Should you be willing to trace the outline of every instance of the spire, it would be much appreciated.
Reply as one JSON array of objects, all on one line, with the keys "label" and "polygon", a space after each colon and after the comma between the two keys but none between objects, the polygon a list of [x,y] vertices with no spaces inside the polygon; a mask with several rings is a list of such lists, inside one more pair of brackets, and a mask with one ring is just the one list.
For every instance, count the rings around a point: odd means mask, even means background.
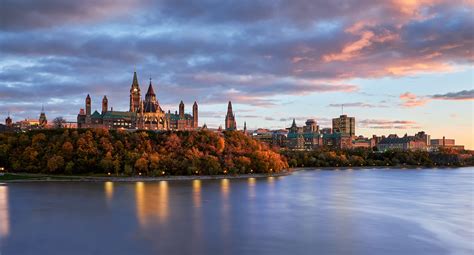
[{"label": "spire", "polygon": [[41,113],[44,113],[44,104],[42,104]]},{"label": "spire", "polygon": [[137,87],[139,86],[138,81],[137,74],[135,70],[134,73],[132,84],[132,87],[136,86]]},{"label": "spire", "polygon": [[88,93],[86,98],[89,99],[90,99],[90,95]]},{"label": "spire", "polygon": [[153,88],[151,80],[151,79],[150,77],[150,81],[148,89],[146,96],[152,95],[154,96],[156,95]]},{"label": "spire", "polygon": [[295,118],[293,118],[292,126],[296,126]]}]

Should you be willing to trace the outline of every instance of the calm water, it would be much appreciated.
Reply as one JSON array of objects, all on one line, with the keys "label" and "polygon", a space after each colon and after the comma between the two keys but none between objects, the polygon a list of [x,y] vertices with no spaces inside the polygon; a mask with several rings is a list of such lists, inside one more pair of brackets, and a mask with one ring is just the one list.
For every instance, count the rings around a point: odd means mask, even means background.
[{"label": "calm water", "polygon": [[0,185],[0,254],[259,254],[466,254],[474,254],[474,248],[474,168],[443,170],[354,170],[332,171],[312,170],[300,171],[290,176],[273,178],[219,180],[169,181],[150,183],[15,183]]}]

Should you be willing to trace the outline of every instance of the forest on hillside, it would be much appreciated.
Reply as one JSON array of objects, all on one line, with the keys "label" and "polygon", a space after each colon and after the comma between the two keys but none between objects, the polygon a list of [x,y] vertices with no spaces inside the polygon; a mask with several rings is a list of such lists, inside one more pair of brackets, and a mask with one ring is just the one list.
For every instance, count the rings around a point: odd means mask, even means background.
[{"label": "forest on hillside", "polygon": [[391,150],[383,152],[373,151],[369,149],[360,148],[356,149],[338,150],[334,150],[327,148],[322,148],[312,151],[291,151],[285,150],[280,153],[287,158],[290,167],[321,167],[376,166],[421,166],[425,167],[448,166],[470,166],[474,165],[474,155],[470,151],[463,152],[447,149],[442,149],[436,152],[418,151],[413,151]]},{"label": "forest on hillside", "polygon": [[146,176],[177,175],[205,175],[228,174],[261,173],[279,172],[288,168],[287,161],[277,152],[270,149],[265,145],[237,131],[218,133],[204,130],[198,131],[163,132],[141,131],[132,132],[116,130],[94,129],[53,129],[31,131],[23,133],[0,133],[0,165],[12,172],[45,173],[58,174],[109,174],[119,176],[132,176],[140,174]]}]

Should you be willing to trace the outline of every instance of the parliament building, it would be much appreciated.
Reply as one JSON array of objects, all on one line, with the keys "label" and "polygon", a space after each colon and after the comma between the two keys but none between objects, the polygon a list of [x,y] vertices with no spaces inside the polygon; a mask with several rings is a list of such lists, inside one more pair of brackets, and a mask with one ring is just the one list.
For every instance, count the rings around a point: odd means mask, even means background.
[{"label": "parliament building", "polygon": [[77,118],[77,124],[78,128],[82,128],[133,129],[164,130],[193,130],[198,128],[198,104],[194,102],[192,110],[192,114],[185,113],[185,106],[182,100],[179,106],[179,112],[170,113],[171,111],[166,112],[161,108],[154,91],[151,79],[144,99],[142,98],[137,76],[135,71],[130,91],[130,104],[129,111],[114,111],[112,107],[109,111],[108,104],[108,100],[105,95],[102,100],[102,108],[101,112],[95,111],[92,114],[91,98],[88,94],[85,100],[85,110],[81,108]]}]

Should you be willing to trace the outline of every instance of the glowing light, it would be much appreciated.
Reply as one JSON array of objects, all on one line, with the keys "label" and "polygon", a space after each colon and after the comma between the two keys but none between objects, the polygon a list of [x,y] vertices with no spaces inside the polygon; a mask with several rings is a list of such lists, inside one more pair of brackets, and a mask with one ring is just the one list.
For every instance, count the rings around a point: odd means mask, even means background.
[{"label": "glowing light", "polygon": [[253,198],[254,198],[256,194],[255,191],[256,182],[256,178],[251,177],[253,178],[248,178],[249,194],[250,197]]},{"label": "glowing light", "polygon": [[6,186],[0,186],[0,238],[4,238],[9,235],[10,225],[9,218],[8,197],[8,187]]},{"label": "glowing light", "polygon": [[201,207],[201,180],[193,180],[193,201],[194,207]]},{"label": "glowing light", "polygon": [[224,198],[227,198],[230,191],[230,183],[229,179],[222,179],[221,182],[221,193]]},{"label": "glowing light", "polygon": [[111,201],[110,200],[112,199],[114,190],[114,183],[109,181],[104,183],[105,193],[107,200]]}]

